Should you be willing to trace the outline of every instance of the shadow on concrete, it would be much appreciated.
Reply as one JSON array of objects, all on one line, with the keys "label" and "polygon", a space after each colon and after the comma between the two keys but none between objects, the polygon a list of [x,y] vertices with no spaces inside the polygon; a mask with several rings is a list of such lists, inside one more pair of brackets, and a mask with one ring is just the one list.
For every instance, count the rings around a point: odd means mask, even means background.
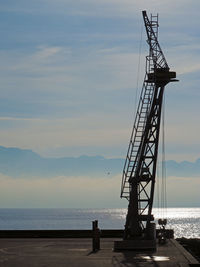
[{"label": "shadow on concrete", "polygon": [[88,256],[98,253],[99,250],[93,251],[93,250],[89,252],[86,256]]}]

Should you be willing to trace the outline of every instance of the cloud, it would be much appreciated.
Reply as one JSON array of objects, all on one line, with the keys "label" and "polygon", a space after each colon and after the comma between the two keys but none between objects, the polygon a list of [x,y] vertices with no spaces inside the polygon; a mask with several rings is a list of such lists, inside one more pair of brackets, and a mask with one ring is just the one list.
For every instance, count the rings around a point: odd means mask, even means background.
[{"label": "cloud", "polygon": [[49,14],[60,15],[80,16],[103,17],[114,17],[118,16],[129,18],[145,9],[151,12],[161,12],[167,16],[174,13],[178,13],[182,14],[184,12],[191,9],[191,7],[199,4],[197,0],[193,0],[192,4],[185,0],[163,0],[162,2],[157,0],[143,0],[139,1],[135,0],[126,0],[122,1],[118,0],[78,0],[74,1],[68,0],[57,0],[56,2],[52,0],[35,0],[28,3],[24,0],[21,0],[16,3],[12,1],[14,3],[8,5],[2,2],[0,8],[5,12],[9,12],[31,14],[41,14],[45,15]]},{"label": "cloud", "polygon": [[[20,57],[12,54],[12,59],[8,60],[7,66],[2,75],[2,81],[5,90],[2,95],[1,114],[5,117],[52,117],[74,116],[87,113],[102,113],[113,112],[119,110],[124,111],[123,102],[129,99],[128,94],[132,91],[132,87],[136,86],[136,82],[137,64],[131,64],[138,61],[138,54],[131,52],[129,48],[122,48],[114,47],[107,49],[101,49],[95,48],[85,51],[79,51],[77,56],[74,50],[72,55],[69,47],[40,47],[30,53]],[[12,80],[8,79],[12,75]],[[10,57],[8,51],[7,56]],[[4,62],[6,58],[4,54]]]},{"label": "cloud", "polygon": [[5,71],[5,67],[7,71],[13,72],[13,74],[18,74],[15,76],[23,76],[25,79],[29,73],[30,78],[36,76],[34,77],[39,77],[46,76],[45,74],[49,75],[53,73],[57,73],[63,70],[63,58],[67,59],[71,52],[69,47],[49,46],[40,45],[36,47],[30,51],[24,51],[24,53],[16,52],[12,52],[10,55],[10,51],[1,51],[1,54],[5,62],[7,60],[5,66],[0,68]]},{"label": "cloud", "polygon": [[[0,174],[0,181],[1,185],[0,190],[0,198],[1,208],[51,208],[98,208],[111,207],[116,208],[123,207],[127,207],[128,203],[127,201],[119,198],[121,182],[121,174],[114,177],[97,179],[85,177],[56,177],[49,179],[38,178],[36,179],[15,179]],[[167,180],[167,191],[168,207],[191,207],[198,206],[200,201],[199,194],[200,178],[170,177]],[[154,202],[155,202],[154,206],[157,206],[157,192],[156,190]],[[181,188],[181,191],[176,189]]]},{"label": "cloud", "polygon": [[168,204],[169,206],[173,206],[188,207],[199,206],[200,199],[199,192],[200,182],[200,178],[198,177],[193,178],[187,177],[172,177],[174,176],[167,178],[167,194]]},{"label": "cloud", "polygon": [[121,179],[119,175],[111,178],[104,178],[98,179],[83,177],[57,177],[49,179],[14,179],[0,174],[0,181],[1,185],[0,192],[0,199],[1,207],[14,208],[48,207],[54,208],[58,207],[67,208],[90,208],[97,207],[95,208],[114,207],[122,207],[125,201],[120,201],[119,194]]},{"label": "cloud", "polygon": [[[30,89],[39,87],[41,91],[47,88],[49,91],[53,90],[57,92],[64,89],[69,92],[70,88],[79,88],[82,83],[84,89],[94,87],[94,82],[98,79],[97,87],[103,89],[112,89],[123,88],[125,83],[125,87],[132,87],[137,69],[137,65],[132,63],[138,61],[138,54],[132,51],[128,48],[123,48],[115,47],[99,49],[98,48],[88,49],[81,51],[79,49],[67,47],[56,47],[52,46],[46,47],[41,46],[23,55],[6,52],[3,52],[3,61],[7,61],[6,66],[0,66],[3,71],[7,70],[7,75],[12,73],[15,79],[21,78]],[[56,90],[53,85],[57,84]],[[34,81],[34,84],[29,83]],[[75,55],[77,51],[78,55]]]},{"label": "cloud", "polygon": [[[118,123],[120,115],[106,115],[103,121],[101,118],[101,114],[91,114],[72,118],[54,119],[30,119],[8,118],[8,122],[4,116],[3,120],[5,127],[4,129],[1,123],[1,129],[0,136],[2,144],[6,144],[8,146],[16,146],[17,143],[20,148],[30,148],[30,143],[32,148],[36,151],[44,152],[44,149],[62,147],[85,147],[85,152],[82,154],[87,154],[87,146],[94,146],[94,150],[97,150],[92,153],[98,154],[98,147],[108,147],[106,148],[117,146],[123,141],[125,142],[127,148],[130,131],[132,124],[127,130],[127,127],[121,127],[122,123]],[[11,125],[14,131],[10,129]]]},{"label": "cloud", "polygon": [[[92,149],[104,155],[111,149],[110,155],[118,155],[116,147],[121,151],[121,147],[127,148],[133,121],[132,114],[135,109],[135,95],[137,79],[138,56],[141,24],[143,26],[141,11],[145,8],[148,13],[159,13],[161,45],[171,68],[177,71],[180,83],[169,85],[167,107],[169,114],[167,129],[168,143],[181,145],[192,143],[198,145],[198,125],[196,125],[198,111],[197,100],[199,96],[198,84],[199,58],[199,37],[198,18],[199,2],[195,0],[191,2],[184,0],[167,1],[105,0],[88,0],[66,1],[40,0],[30,1],[20,0],[11,4],[4,1],[0,5],[1,11],[6,15],[2,17],[2,29],[1,33],[0,68],[1,89],[0,110],[2,116],[0,137],[3,145],[10,146],[28,147],[42,153],[62,147],[69,148],[72,154],[73,145],[78,156],[78,146],[81,154]],[[144,44],[146,36],[143,28],[143,44],[144,52],[142,48],[139,90],[142,85],[144,70],[144,60],[148,48]],[[189,21],[185,19],[187,13],[192,14]],[[172,158],[176,159],[177,154],[171,154]],[[195,151],[195,157],[199,156]]]},{"label": "cloud", "polygon": [[41,60],[54,56],[56,54],[57,54],[61,51],[61,47],[42,47],[44,46],[38,48],[41,49],[35,54],[35,58],[39,60],[43,59]]},{"label": "cloud", "polygon": [[[186,45],[182,45],[180,41],[180,44],[169,49],[168,54],[169,52],[169,61],[174,68],[176,68],[177,74],[180,78],[185,76],[183,75],[188,74],[194,73],[200,70],[199,58],[199,54],[200,46],[199,46],[194,43],[199,42],[198,38],[196,38],[192,41],[193,42]],[[187,43],[188,41],[189,35],[188,37],[187,35]]]}]

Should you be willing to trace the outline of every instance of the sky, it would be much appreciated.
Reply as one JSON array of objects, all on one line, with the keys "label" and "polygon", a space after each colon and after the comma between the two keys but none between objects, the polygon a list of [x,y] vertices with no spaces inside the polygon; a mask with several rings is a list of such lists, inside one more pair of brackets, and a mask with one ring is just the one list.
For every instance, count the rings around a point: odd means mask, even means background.
[{"label": "sky", "polygon": [[[180,161],[184,160],[193,161],[200,157],[199,118],[200,107],[199,103],[200,39],[199,14],[200,4],[199,0],[165,0],[161,1],[155,0],[59,0],[55,1],[51,0],[9,0],[0,2],[0,145],[8,147],[16,147],[30,149],[46,157],[78,156],[83,155],[101,155],[107,158],[125,157],[134,119],[134,113],[144,77],[144,70],[145,58],[148,52],[141,11],[146,9],[148,14],[159,14],[159,41],[171,69],[177,72],[178,83],[169,84],[165,91],[165,113],[166,159]],[[141,57],[138,56],[141,46]],[[115,187],[119,187],[120,181]],[[139,57],[140,64],[138,73]],[[5,177],[1,176],[3,182]]]}]

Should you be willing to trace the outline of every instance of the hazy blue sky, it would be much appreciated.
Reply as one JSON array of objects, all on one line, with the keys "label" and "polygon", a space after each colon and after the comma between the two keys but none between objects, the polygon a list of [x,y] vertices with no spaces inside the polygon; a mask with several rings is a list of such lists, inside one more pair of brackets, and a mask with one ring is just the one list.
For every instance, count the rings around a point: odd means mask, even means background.
[{"label": "hazy blue sky", "polygon": [[[167,158],[178,160],[188,160],[195,159],[200,156],[199,119],[199,80],[200,58],[199,1],[169,0],[165,1],[105,0],[78,0],[74,1],[60,0],[55,1],[51,0],[9,0],[0,2],[0,124],[0,145],[28,148],[47,156],[79,155],[83,154],[94,155],[99,154],[109,157],[125,156],[132,126],[135,103],[138,57],[141,29],[143,25],[141,10],[146,9],[148,13],[159,13],[160,19],[160,42],[170,67],[177,72],[180,82],[166,87],[166,126]],[[144,60],[147,50],[145,31],[143,30],[141,65],[139,87],[140,92],[144,74]]]},{"label": "hazy blue sky", "polygon": [[125,157],[133,122],[137,81],[138,55],[141,36],[141,31],[143,27],[141,63],[138,90],[140,91],[143,80],[145,56],[148,52],[141,11],[146,9],[148,13],[159,13],[160,30],[159,37],[160,43],[171,69],[176,71],[180,82],[168,85],[166,89],[166,158],[177,160],[194,160],[200,157],[200,128],[199,121],[200,107],[199,102],[200,92],[199,87],[200,81],[200,19],[199,15],[200,1],[196,0],[102,0],[9,0],[0,2],[0,145],[31,149],[45,156],[78,156],[83,154],[90,155],[102,155],[106,157]]}]

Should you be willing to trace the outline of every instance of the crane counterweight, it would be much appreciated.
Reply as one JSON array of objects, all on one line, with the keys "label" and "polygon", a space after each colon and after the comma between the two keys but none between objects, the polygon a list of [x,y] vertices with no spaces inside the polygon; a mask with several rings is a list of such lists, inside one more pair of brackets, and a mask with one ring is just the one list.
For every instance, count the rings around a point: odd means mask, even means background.
[{"label": "crane counterweight", "polygon": [[179,81],[175,79],[176,77],[176,72],[172,71],[170,71],[167,69],[157,69],[156,71],[152,73],[148,73],[147,77],[148,77],[146,81],[148,83],[154,83],[158,86],[166,85],[167,83],[172,82]]}]

